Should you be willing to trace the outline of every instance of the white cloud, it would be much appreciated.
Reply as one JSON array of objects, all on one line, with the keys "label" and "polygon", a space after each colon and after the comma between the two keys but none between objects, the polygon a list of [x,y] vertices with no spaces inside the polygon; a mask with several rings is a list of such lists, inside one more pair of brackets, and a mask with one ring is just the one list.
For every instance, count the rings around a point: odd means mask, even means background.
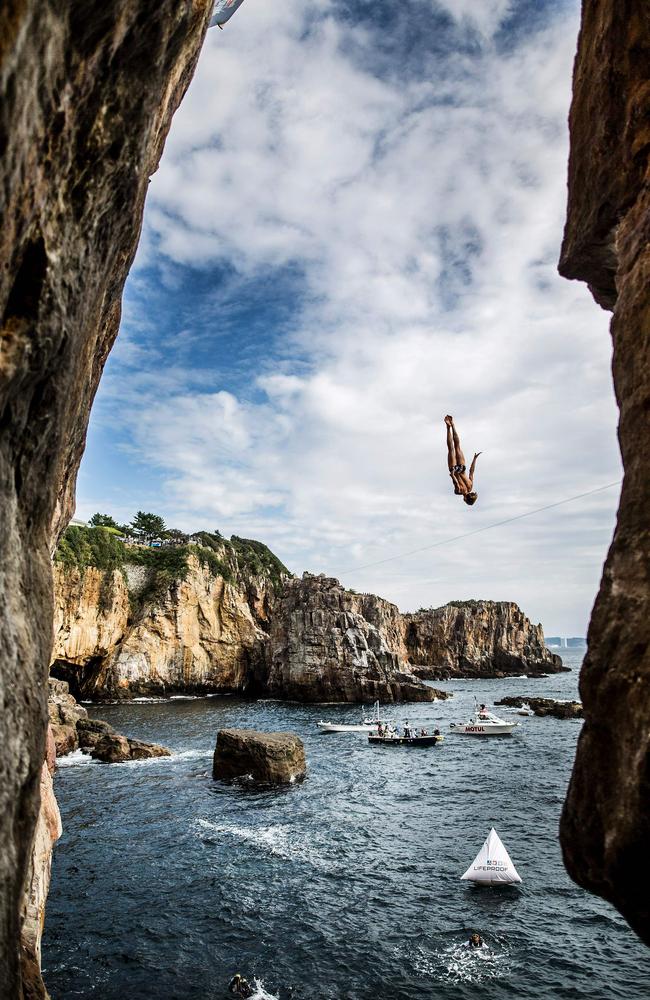
[{"label": "white cloud", "polygon": [[[373,75],[373,34],[336,22],[327,3],[267,5],[249,0],[223,33],[210,32],[195,81],[174,123],[161,168],[153,180],[146,216],[146,260],[208,266],[225,258],[248,276],[297,261],[305,271],[306,295],[282,362],[269,358],[251,393],[239,398],[214,386],[188,391],[202,376],[178,371],[122,376],[120,408],[138,455],[165,475],[167,516],[186,526],[213,524],[269,542],[292,567],[338,572],[490,523],[618,478],[606,321],[583,287],[563,282],[555,272],[564,216],[567,143],[565,128],[578,10],[504,54],[488,43],[472,57],[451,52],[422,71]],[[389,596],[406,608],[469,596],[510,597],[559,632],[584,627],[613,522],[614,491],[587,502],[385,566],[346,574],[345,583]],[[455,413],[467,452],[482,449],[477,479],[480,502],[471,511],[450,493],[441,416]],[[487,39],[492,38],[512,7],[504,0],[437,3]],[[291,366],[292,349],[309,360],[308,368]],[[319,26],[305,29],[317,11]]]}]

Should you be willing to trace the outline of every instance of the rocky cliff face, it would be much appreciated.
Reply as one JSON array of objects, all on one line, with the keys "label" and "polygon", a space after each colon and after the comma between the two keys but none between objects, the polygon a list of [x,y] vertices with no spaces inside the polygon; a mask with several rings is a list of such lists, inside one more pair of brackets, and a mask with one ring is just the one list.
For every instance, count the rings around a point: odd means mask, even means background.
[{"label": "rocky cliff face", "polygon": [[137,246],[148,179],[157,166],[172,116],[192,76],[212,6],[211,0],[115,0],[44,3],[39,0],[11,0],[0,7],[0,359],[0,686],[4,699],[0,722],[0,979],[5,1000],[22,995],[19,936],[21,904],[39,808],[39,792],[45,751],[47,670],[51,651],[52,593],[50,553],[59,528],[70,515],[76,474],[83,449],[90,407],[119,323],[122,288]]},{"label": "rocky cliff face", "polygon": [[511,602],[469,601],[448,604],[442,607],[403,616],[403,635],[409,661],[419,677],[438,679],[456,676],[475,677],[492,677],[526,673],[531,675],[556,672],[564,669],[560,657],[552,653],[545,647],[542,625],[533,625],[516,604]]},{"label": "rocky cliff face", "polygon": [[131,604],[125,576],[119,570],[103,571],[90,566],[83,572],[76,568],[66,568],[55,562],[54,569],[54,643],[52,655],[54,661],[60,660],[71,668],[74,683],[77,679],[83,683],[83,676],[92,672],[91,665],[103,663],[123,640],[131,617]]},{"label": "rocky cliff face", "polygon": [[[71,682],[74,694],[97,700],[179,692],[246,692],[307,701],[425,700],[431,696],[419,680],[459,676],[472,677],[546,673],[563,669],[560,659],[545,648],[541,626],[532,625],[515,603],[480,601],[458,603],[410,615],[402,615],[394,604],[373,595],[348,592],[336,580],[305,574],[301,580],[287,580],[278,596],[268,577],[223,579],[191,556],[187,576],[147,595],[147,577],[140,566],[126,566],[130,593],[123,573],[56,569],[54,674]],[[54,706],[60,714],[67,706]]]},{"label": "rocky cliff face", "polygon": [[580,678],[585,719],[561,824],[561,840],[567,868],[574,880],[614,903],[646,942],[650,943],[650,903],[637,884],[650,838],[650,728],[650,555],[649,551],[650,491],[648,484],[650,437],[650,12],[646,0],[602,0],[598,3],[584,3],[570,114],[569,202],[560,272],[587,282],[598,303],[615,310],[612,323],[614,385],[620,409],[619,438],[625,472],[616,530],[605,567],[588,634],[588,651]]},{"label": "rocky cliff face", "polygon": [[41,941],[45,917],[45,910],[51,875],[52,853],[53,846],[62,834],[61,818],[54,793],[52,780],[56,762],[56,750],[53,734],[49,729],[46,747],[46,759],[42,766],[40,785],[40,808],[34,838],[28,874],[27,890],[23,898],[21,917],[21,960],[24,995],[26,999],[41,996],[43,992],[41,973]]},{"label": "rocky cliff face", "polygon": [[373,595],[358,595],[344,589],[336,579],[305,573],[302,578],[287,582],[274,613],[267,650],[268,671],[265,682],[267,692],[272,696],[309,702],[345,701],[360,702],[431,701],[447,695],[423,684],[410,672],[403,656],[401,617],[396,606]]},{"label": "rocky cliff face", "polygon": [[161,590],[146,596],[147,574],[131,573],[134,590],[130,596],[122,573],[87,569],[81,580],[78,570],[57,571],[55,607],[59,613],[55,619],[54,672],[71,680],[75,693],[96,700],[180,692],[202,693],[244,691],[264,662],[265,628],[273,598],[271,585],[265,579],[225,581],[191,555],[185,579],[174,580]]}]

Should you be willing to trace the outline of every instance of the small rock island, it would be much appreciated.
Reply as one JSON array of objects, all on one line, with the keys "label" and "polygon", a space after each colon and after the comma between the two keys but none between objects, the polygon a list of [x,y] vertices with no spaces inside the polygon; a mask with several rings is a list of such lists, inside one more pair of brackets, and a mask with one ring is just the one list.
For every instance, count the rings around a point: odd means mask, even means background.
[{"label": "small rock island", "polygon": [[292,783],[303,778],[306,773],[306,762],[303,743],[297,735],[286,732],[259,732],[252,729],[221,729],[218,734],[213,762],[213,779],[231,781],[240,778],[249,778],[257,783],[275,785]]}]

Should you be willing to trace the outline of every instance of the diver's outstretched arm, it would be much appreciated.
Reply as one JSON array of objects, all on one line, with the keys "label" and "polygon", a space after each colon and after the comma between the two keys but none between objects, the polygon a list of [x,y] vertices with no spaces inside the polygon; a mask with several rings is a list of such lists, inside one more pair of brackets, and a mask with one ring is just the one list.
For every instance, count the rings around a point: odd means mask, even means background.
[{"label": "diver's outstretched arm", "polygon": [[475,453],[469,472],[469,479],[473,481],[474,474],[476,465],[477,459],[481,453]]}]

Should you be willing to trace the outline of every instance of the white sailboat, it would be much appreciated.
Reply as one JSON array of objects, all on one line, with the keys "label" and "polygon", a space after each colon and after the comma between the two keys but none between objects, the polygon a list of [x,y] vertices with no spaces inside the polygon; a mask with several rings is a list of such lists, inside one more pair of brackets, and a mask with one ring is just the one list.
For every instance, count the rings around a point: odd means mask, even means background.
[{"label": "white sailboat", "polygon": [[320,720],[317,724],[322,732],[334,732],[338,733],[351,732],[364,732],[366,733],[377,732],[380,722],[384,727],[394,720],[388,719],[381,719],[379,716],[379,701],[376,701],[373,707],[374,712],[373,716],[363,717],[359,724],[330,723]]},{"label": "white sailboat", "polygon": [[486,886],[495,886],[521,883],[522,881],[495,829],[492,828],[480,851],[466,872],[461,876],[461,880],[466,880]]}]

